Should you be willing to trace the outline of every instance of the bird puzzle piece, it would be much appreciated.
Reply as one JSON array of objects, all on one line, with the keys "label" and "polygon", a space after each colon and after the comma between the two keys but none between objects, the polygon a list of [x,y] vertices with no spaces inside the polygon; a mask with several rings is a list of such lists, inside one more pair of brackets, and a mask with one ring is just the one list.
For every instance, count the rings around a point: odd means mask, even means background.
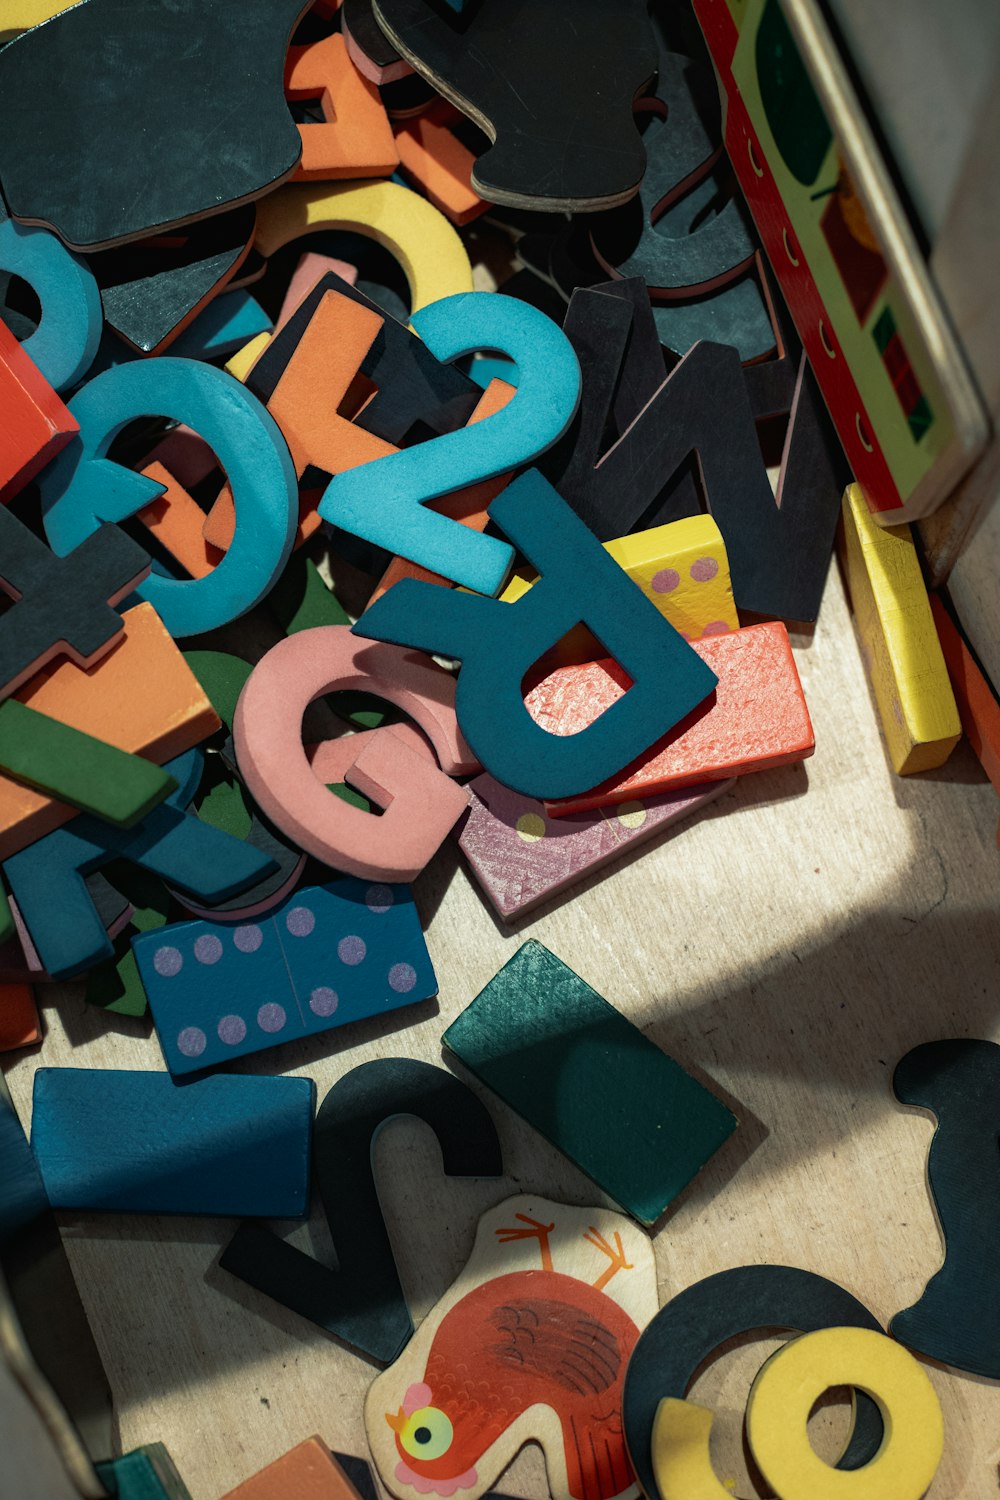
[{"label": "bird puzzle piece", "polygon": [[161,353],[210,303],[210,299],[234,277],[247,258],[255,234],[256,214],[252,205],[215,214],[177,234],[168,237],[156,235],[89,256],[89,266],[99,285],[104,320],[134,351],[141,353]]},{"label": "bird puzzle piece", "polygon": [[[830,1328],[811,1332],[779,1349],[760,1370],[749,1393],[746,1416],[747,1437],[755,1460],[767,1483],[782,1500],[842,1500],[847,1495],[892,1495],[895,1500],[921,1500],[933,1480],[943,1455],[944,1427],[941,1406],[927,1373],[911,1355],[882,1333],[860,1328]],[[836,1385],[863,1391],[876,1402],[882,1415],[885,1437],[877,1455],[848,1479],[831,1468],[816,1453],[807,1435],[807,1423],[817,1400]]]},{"label": "bird puzzle piece", "polygon": [[517,364],[518,388],[504,407],[485,420],[386,457],[373,464],[333,476],[318,509],[325,520],[478,592],[492,596],[500,591],[514,558],[510,547],[497,539],[456,525],[427,507],[427,500],[494,477],[534,459],[562,435],[575,413],[580,391],[579,365],[569,343],[558,327],[529,305],[498,294],[472,293],[450,298],[414,315],[413,327],[437,360],[445,363],[482,348],[498,349]]},{"label": "bird puzzle piece", "polygon": [[296,180],[379,177],[391,175],[400,162],[385,108],[376,86],[357,69],[351,59],[344,36],[335,33],[304,46],[290,47],[286,64],[285,90],[288,100],[320,99],[324,121],[298,125],[302,146],[302,157],[294,174]]},{"label": "bird puzzle piece", "polygon": [[384,1486],[400,1500],[417,1495],[453,1496],[458,1490],[470,1500],[484,1496],[526,1441],[536,1440],[544,1451],[549,1489],[555,1500],[605,1500],[632,1493],[634,1478],[621,1433],[619,1406],[626,1366],[641,1329],[658,1306],[654,1258],[649,1238],[623,1217],[604,1209],[582,1209],[521,1194],[489,1210],[480,1220],[471,1257],[458,1279],[429,1313],[397,1362],[373,1381],[365,1401],[365,1424],[372,1455]]},{"label": "bird puzzle piece", "polygon": [[[87,0],[17,39],[0,56],[0,183],[13,216],[52,227],[73,249],[98,249],[181,224],[262,195],[289,175],[299,159],[301,143],[281,89],[282,65],[292,33],[309,0],[133,0],[126,16],[114,0]],[[133,149],[121,149],[127,135]]]},{"label": "bird puzzle piece", "polygon": [[[695,641],[693,649],[717,678],[712,697],[619,774],[582,793],[556,801],[545,799],[551,816],[582,812],[631,798],[796,763],[813,755],[815,736],[785,626],[777,621]],[[623,669],[608,660],[556,668],[528,693],[524,705],[540,727],[552,735],[578,735],[631,690]]]},{"label": "bird puzzle piece", "polygon": [[961,725],[910,526],[882,526],[875,520],[858,485],[849,485],[843,497],[843,557],[846,577],[866,667],[876,700],[890,761],[896,774],[905,775],[932,769],[946,762],[961,735]]},{"label": "bird puzzle piece", "polygon": [[274,863],[269,857],[185,812],[200,783],[203,756],[192,751],[166,764],[166,769],[179,784],[166,800],[133,829],[122,830],[83,813],[69,826],[55,831],[4,861],[3,870],[44,966],[55,979],[70,976],[113,954],[111,945],[82,879],[114,858],[125,858],[208,903],[234,895],[272,872]]},{"label": "bird puzzle piece", "polygon": [[437,982],[408,886],[371,885],[345,877],[326,886],[301,889],[262,921],[234,926],[204,921],[178,924],[133,939],[133,948],[167,1066],[175,1077],[279,1044],[379,1015],[426,1000],[437,993]]},{"label": "bird puzzle piece", "polygon": [[[652,1224],[737,1127],[733,1114],[542,944],[529,939],[444,1033],[442,1042],[469,1070],[594,1180],[600,1188],[642,1223]],[[613,1101],[613,1110],[594,1107],[598,1099]]]},{"label": "bird puzzle piece", "polygon": [[657,54],[645,7],[634,0],[625,0],[616,7],[613,27],[599,7],[578,7],[568,28],[563,7],[552,0],[490,0],[457,13],[419,0],[373,0],[374,15],[393,46],[434,87],[486,131],[493,145],[478,158],[473,178],[474,189],[491,202],[531,209],[578,211],[624,202],[639,189],[646,157],[632,117],[632,102],[655,74]]},{"label": "bird puzzle piece", "polygon": [[450,1177],[499,1176],[502,1171],[501,1146],[487,1108],[467,1086],[438,1067],[413,1059],[380,1058],[357,1066],[331,1087],[318,1111],[314,1136],[316,1180],[337,1256],[336,1272],[258,1226],[242,1225],[220,1259],[220,1266],[383,1364],[395,1359],[413,1332],[373,1175],[373,1143],[386,1122],[401,1115],[413,1116],[431,1128],[441,1148],[443,1172]]},{"label": "bird puzzle piece", "polygon": [[62,654],[82,669],[91,666],[107,654],[124,632],[122,617],[112,606],[133,592],[150,570],[150,558],[136,542],[115,527],[103,526],[64,557],[57,557],[14,514],[0,505],[0,592],[16,601],[0,615],[0,697],[13,692],[38,669]]},{"label": "bird puzzle piece", "polygon": [[[142,603],[115,618],[123,634],[115,649],[90,668],[65,661],[34,676],[19,691],[19,698],[28,708],[84,735],[95,736],[121,751],[161,764],[199,744],[220,726],[209,701],[152,607]],[[0,860],[70,821],[75,809],[51,794],[0,773]],[[104,528],[127,545],[126,552],[140,551],[122,532]],[[114,786],[99,790],[105,802],[117,794]],[[63,570],[67,563],[52,559]],[[59,588],[58,571],[52,582]],[[65,774],[76,774],[71,766]]]},{"label": "bird puzzle piece", "polygon": [[[4,1355],[39,1410],[45,1412],[48,1430],[58,1445],[63,1462],[82,1493],[94,1494],[92,1461],[107,1459],[113,1451],[112,1397],[104,1367],[73,1276],[72,1269],[32,1150],[15,1112],[5,1083],[0,1075],[0,1322],[4,1331]],[[86,1475],[90,1488],[81,1483]]]},{"label": "bird puzzle piece", "polygon": [[519,919],[545,901],[563,893],[627,852],[654,838],[734,787],[735,781],[719,782],[650,798],[624,801],[615,806],[553,819],[543,803],[509,790],[485,774],[467,784],[471,802],[468,815],[459,830],[458,842],[480,886],[504,921]]},{"label": "bird puzzle piece", "polygon": [[42,470],[70,441],[78,431],[78,423],[7,327],[0,320],[0,502],[7,501]]},{"label": "bird puzzle piece", "polygon": [[38,298],[42,315],[36,329],[22,342],[22,352],[27,355],[51,387],[58,391],[77,384],[88,371],[97,353],[102,334],[102,307],[99,289],[85,261],[68,251],[56,236],[38,227],[25,226],[5,217],[0,205],[0,269],[27,282]]},{"label": "bird puzzle piece", "polygon": [[997,1146],[1000,1087],[1000,1046],[988,1040],[957,1038],[922,1044],[909,1051],[894,1070],[893,1089],[901,1103],[931,1111],[938,1121],[928,1156],[927,1176],[945,1246],[945,1262],[930,1280],[917,1303],[894,1316],[889,1325],[893,1336],[917,1351],[954,1367],[995,1380],[1000,1378],[1000,1313],[994,1292],[1000,1270],[1000,1175]]},{"label": "bird puzzle piece", "polygon": [[23,983],[0,983],[0,1053],[32,1045],[41,1040],[41,1025],[31,986]]},{"label": "bird puzzle piece", "polygon": [[[641,1491],[650,1500],[669,1500],[659,1486],[651,1449],[657,1413],[664,1399],[691,1407],[684,1399],[699,1370],[721,1346],[742,1335],[762,1330],[785,1329],[800,1333],[843,1325],[882,1333],[876,1318],[852,1295],[824,1277],[798,1268],[774,1265],[752,1265],[729,1269],[704,1279],[675,1296],[649,1321],[632,1353],[624,1383],[621,1406],[625,1438]],[[851,1471],[875,1458],[883,1439],[883,1424],[876,1404],[862,1391],[857,1391],[854,1428],[837,1468]]]},{"label": "bird puzzle piece", "polygon": [[244,387],[223,371],[192,361],[166,357],[114,367],[89,382],[74,398],[70,407],[81,428],[81,438],[47,470],[42,489],[43,517],[48,540],[61,555],[78,545],[104,521],[123,522],[160,493],[160,487],[106,458],[114,439],[140,415],[169,415],[189,423],[206,440],[227,472],[241,519],[232,544],[216,568],[204,578],[183,581],[155,572],[137,591],[155,607],[173,636],[196,634],[219,627],[245,613],[264,596],[286,562],[292,548],[297,508],[295,476],[286,444],[274,419]]},{"label": "bird puzzle piece", "polygon": [[[413,646],[462,660],[455,700],[461,730],[476,757],[495,779],[523,794],[538,797],[569,796],[594,783],[594,772],[612,775],[704,699],[716,683],[714,675],[625,574],[535,469],[513,481],[489,507],[489,515],[542,575],[541,581],[514,605],[404,579],[364,613],[354,633]],[[524,706],[522,680],[540,656],[581,620],[613,654],[633,685],[620,703],[583,733],[561,738],[541,729]]]},{"label": "bird puzzle piece", "polygon": [[[432,856],[468,803],[467,795],[448,778],[479,768],[458,732],[455,716],[455,683],[450,674],[417,653],[355,640],[347,627],[333,626],[301,631],[279,643],[259,661],[241,694],[234,721],[234,739],[240,774],[263,810],[297,845],[325,863],[365,880],[411,881]],[[302,715],[310,701],[330,692],[361,687],[399,706],[416,721],[433,745],[442,770],[390,729],[338,742],[345,760],[334,775],[311,764],[301,741]],[[344,779],[385,810],[378,818],[329,794],[327,783]]]},{"label": "bird puzzle piece", "polygon": [[310,1079],[243,1075],[216,1075],[178,1087],[167,1073],[86,1068],[39,1068],[34,1077],[31,1145],[52,1207],[135,1213],[232,1215],[288,1218],[303,1216],[309,1208],[309,1160],[316,1086]]},{"label": "bird puzzle piece", "polygon": [[176,784],[168,774],[142,757],[118,750],[115,746],[29,707],[13,698],[0,703],[0,773],[124,828],[132,826],[164,799]]},{"label": "bird puzzle piece", "polygon": [[995,789],[1000,794],[1000,702],[938,594],[930,594],[930,603],[935,625],[959,711],[963,730]]},{"label": "bird puzzle piece", "polygon": [[191,1500],[190,1494],[164,1445],[153,1442],[104,1464],[97,1465],[98,1475],[110,1495],[116,1500]]},{"label": "bird puzzle piece", "polygon": [[225,1494],[221,1500],[286,1500],[291,1495],[297,1500],[361,1500],[361,1496],[337,1459],[317,1434],[300,1443],[276,1460]]}]

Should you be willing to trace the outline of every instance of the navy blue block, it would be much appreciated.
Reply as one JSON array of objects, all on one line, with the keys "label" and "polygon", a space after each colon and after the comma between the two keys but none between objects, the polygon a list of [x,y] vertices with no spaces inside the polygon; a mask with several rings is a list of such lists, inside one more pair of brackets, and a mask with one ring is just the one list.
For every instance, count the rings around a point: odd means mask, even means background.
[{"label": "navy blue block", "polygon": [[307,1214],[309,1201],[310,1155],[315,1086],[310,1079],[221,1075],[178,1086],[167,1073],[83,1068],[41,1068],[35,1073],[31,1142],[51,1205],[62,1209],[289,1218]]}]

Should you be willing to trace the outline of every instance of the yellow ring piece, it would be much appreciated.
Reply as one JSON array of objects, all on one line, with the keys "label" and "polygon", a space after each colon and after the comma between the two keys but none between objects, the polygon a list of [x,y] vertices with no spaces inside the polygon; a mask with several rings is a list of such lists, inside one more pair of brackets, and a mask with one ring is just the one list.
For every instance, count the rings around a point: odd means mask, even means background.
[{"label": "yellow ring piece", "polygon": [[25,31],[40,25],[75,5],[79,0],[6,0],[0,8],[0,43],[5,42]]},{"label": "yellow ring piece", "polygon": [[[462,240],[447,219],[423,197],[392,181],[376,179],[340,184],[307,181],[283,185],[258,203],[255,247],[266,258],[301,235],[327,230],[351,231],[373,238],[399,261],[408,282],[413,312],[448,295],[473,290],[472,268]],[[270,336],[262,333],[233,355],[225,369],[242,381],[269,342]]]},{"label": "yellow ring piece", "polygon": [[[747,1435],[756,1463],[781,1500],[920,1500],[933,1480],[943,1454],[944,1428],[940,1404],[925,1370],[907,1350],[886,1336],[868,1329],[832,1328],[806,1334],[785,1345],[764,1364],[751,1389],[747,1409]],[[825,1391],[840,1385],[862,1390],[877,1403],[885,1426],[883,1441],[872,1462],[854,1471],[835,1470],[818,1457],[808,1439],[807,1422],[814,1403]]]},{"label": "yellow ring piece", "polygon": [[734,1500],[734,1491],[721,1483],[714,1472],[710,1457],[710,1436],[714,1415],[710,1409],[691,1401],[665,1397],[658,1405],[651,1432],[651,1456],[654,1475],[662,1500]]}]

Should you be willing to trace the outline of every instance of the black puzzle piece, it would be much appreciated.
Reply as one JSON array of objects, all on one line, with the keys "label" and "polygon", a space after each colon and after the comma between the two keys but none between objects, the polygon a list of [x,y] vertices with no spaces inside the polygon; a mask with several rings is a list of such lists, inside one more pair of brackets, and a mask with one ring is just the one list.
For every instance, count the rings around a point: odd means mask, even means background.
[{"label": "black puzzle piece", "polygon": [[310,0],[128,0],[84,0],[78,5],[27,32],[0,51],[0,181],[12,216],[52,228],[73,249],[99,250],[257,198],[292,173],[301,153],[301,142],[283,93],[284,58],[295,27]]},{"label": "black puzzle piece", "polygon": [[456,13],[438,0],[373,0],[374,15],[392,43],[412,66],[488,134],[495,143],[478,158],[472,176],[472,187],[488,201],[528,208],[564,208],[572,212],[605,207],[628,200],[638,189],[645,166],[645,152],[632,118],[632,103],[656,74],[657,48],[643,0],[617,0],[612,10],[601,0],[529,0],[478,0]]}]

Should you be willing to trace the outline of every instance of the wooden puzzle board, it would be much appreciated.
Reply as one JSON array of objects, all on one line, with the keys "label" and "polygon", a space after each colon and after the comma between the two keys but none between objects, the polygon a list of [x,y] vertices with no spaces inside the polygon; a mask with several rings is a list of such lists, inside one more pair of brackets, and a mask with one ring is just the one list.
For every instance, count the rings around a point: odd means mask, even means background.
[{"label": "wooden puzzle board", "polygon": [[[498,926],[451,845],[414,888],[441,985],[439,1010],[419,1022],[334,1032],[235,1064],[242,1071],[310,1074],[321,1095],[348,1068],[373,1056],[402,1054],[440,1062],[440,1033],[529,935],[540,938],[692,1073],[708,1077],[741,1119],[740,1130],[667,1214],[655,1241],[661,1301],[707,1274],[741,1263],[774,1260],[819,1271],[851,1290],[883,1321],[915,1300],[943,1254],[924,1174],[932,1121],[895,1104],[889,1088],[893,1065],[913,1045],[945,1035],[1000,1039],[1000,944],[995,795],[964,742],[942,771],[900,780],[889,771],[839,576],[833,569],[815,637],[792,636],[816,732],[817,752],[805,765],[746,778],[690,824],[509,931]],[[376,1369],[218,1270],[216,1261],[234,1226],[230,1221],[61,1214],[68,1252],[115,1394],[122,1447],[158,1440],[166,1443],[195,1500],[211,1500],[315,1431],[340,1452],[365,1453],[361,1403]],[[514,1192],[535,1192],[584,1204],[600,1201],[593,1186],[491,1098],[508,1165],[502,1181],[443,1181],[426,1131],[408,1121],[389,1126],[376,1148],[387,1220],[414,1313],[420,1318],[466,1263],[479,1213]],[[945,1413],[946,1452],[929,1500],[978,1500],[995,1491],[1000,1445],[1000,1386],[928,1366]],[[46,1017],[46,1066],[163,1067],[150,1025],[86,1008],[80,985],[38,991]],[[728,1359],[695,1386],[697,1397],[717,1405],[726,1458],[738,1448],[735,1420],[762,1346]],[[502,1479],[503,1492],[540,1499],[547,1493],[540,1456],[529,1448]],[[36,1056],[13,1053],[3,1064],[18,1110],[27,1125]]]}]

